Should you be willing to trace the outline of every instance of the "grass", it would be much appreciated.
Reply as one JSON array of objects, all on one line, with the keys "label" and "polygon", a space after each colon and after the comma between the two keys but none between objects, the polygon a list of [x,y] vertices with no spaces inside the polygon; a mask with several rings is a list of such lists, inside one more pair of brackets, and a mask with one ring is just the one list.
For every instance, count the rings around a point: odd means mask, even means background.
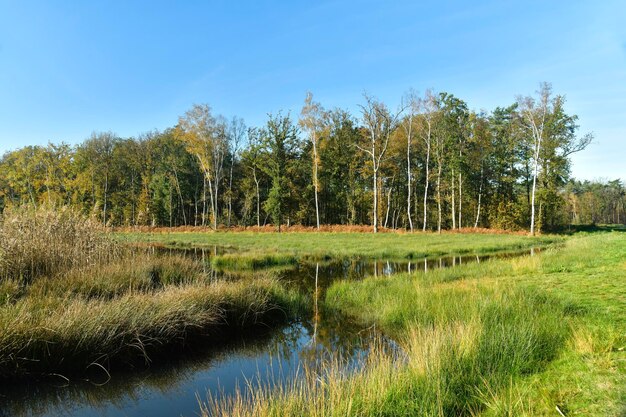
[{"label": "grass", "polygon": [[119,232],[114,235],[122,242],[159,244],[175,247],[183,247],[220,246],[237,249],[238,254],[248,253],[253,257],[261,257],[269,253],[275,256],[281,255],[287,257],[319,259],[351,257],[397,259],[413,259],[472,253],[483,254],[504,251],[513,251],[563,241],[559,236],[546,236],[532,237],[511,234],[459,233],[445,233],[440,235],[433,233],[418,233],[410,234],[390,233],[378,234],[366,233],[322,232],[316,233],[304,232],[274,233],[235,232]]},{"label": "grass", "polygon": [[211,398],[202,405],[204,415],[263,416],[362,416],[366,415],[387,416],[421,415],[430,416],[484,415],[489,416],[614,416],[624,415],[626,400],[626,314],[623,307],[626,303],[626,234],[614,233],[576,236],[567,241],[563,249],[549,250],[540,256],[490,262],[431,272],[421,276],[403,275],[337,283],[328,290],[325,304],[368,323],[375,324],[399,340],[405,354],[399,356],[377,347],[359,372],[347,373],[341,365],[332,361],[320,369],[304,370],[302,378],[276,390],[255,389],[227,398]]},{"label": "grass", "polygon": [[68,208],[53,210],[42,209],[38,210],[25,208],[6,212],[0,218],[0,280],[5,279],[28,281],[42,275],[50,275],[73,268],[87,267],[106,263],[120,257],[122,248],[105,234],[99,223],[84,217]]},{"label": "grass", "polygon": [[198,337],[221,343],[228,333],[263,323],[282,321],[293,316],[302,303],[297,295],[288,291],[272,277],[257,275],[253,278],[232,282],[210,280],[193,261],[180,257],[162,258],[141,257],[124,260],[106,267],[92,270],[72,271],[56,277],[41,279],[18,291],[10,281],[0,287],[7,300],[0,307],[0,379],[39,375],[83,372],[94,366],[101,366],[108,369],[119,365],[147,362],[176,346],[188,344]]},{"label": "grass", "polygon": [[[253,278],[236,281],[215,280],[205,273],[202,264],[186,257],[174,255],[152,255],[121,248],[88,221],[70,212],[26,211],[7,215],[1,220],[0,241],[4,250],[0,256],[0,379],[52,374],[81,373],[95,367],[107,370],[118,365],[148,362],[176,347],[189,344],[196,338],[220,342],[230,333],[252,326],[292,318],[303,305],[300,297],[267,274],[255,274]],[[112,253],[98,254],[102,249],[110,249]],[[40,219],[48,219],[48,226],[43,225]],[[17,260],[7,254],[19,254]]]},{"label": "grass", "polygon": [[87,298],[75,295],[61,296],[53,294],[26,295],[0,309],[0,377],[5,378],[51,373],[82,372],[93,366],[111,367],[117,364],[149,361],[153,354],[158,354],[173,346],[189,343],[195,337],[222,337],[221,330],[229,330],[275,320],[285,319],[287,312],[283,311],[295,301],[275,280],[258,278],[253,281],[192,283],[181,286],[173,285],[154,291],[127,292],[112,298],[91,295]]},{"label": "grass", "polygon": [[251,270],[266,269],[276,267],[292,266],[297,264],[298,258],[292,255],[277,253],[244,253],[240,254],[227,254],[214,256],[211,260],[211,265],[213,269],[220,271],[228,271]]}]

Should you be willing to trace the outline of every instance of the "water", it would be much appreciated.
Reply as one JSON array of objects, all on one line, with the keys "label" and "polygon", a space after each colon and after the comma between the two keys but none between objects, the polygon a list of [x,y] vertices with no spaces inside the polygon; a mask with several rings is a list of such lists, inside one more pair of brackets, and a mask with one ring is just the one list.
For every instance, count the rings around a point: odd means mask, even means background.
[{"label": "water", "polygon": [[[401,272],[413,273],[483,261],[488,258],[517,256],[529,253],[526,251],[486,256],[469,255],[414,261],[334,260],[321,263],[301,263],[277,272],[281,278],[310,296],[314,309],[313,317],[301,317],[296,321],[275,329],[258,328],[245,335],[227,341],[219,346],[195,346],[193,350],[188,349],[166,363],[122,371],[114,371],[110,380],[103,372],[97,372],[82,379],[65,380],[58,377],[7,386],[0,386],[0,416],[51,416],[93,417],[108,416],[197,416],[199,412],[198,398],[206,400],[207,394],[232,393],[237,387],[245,389],[246,381],[280,384],[294,379],[304,364],[314,366],[333,352],[345,360],[348,367],[356,367],[366,355],[374,340],[381,341],[390,347],[397,348],[390,339],[386,338],[373,328],[365,328],[344,317],[323,310],[319,302],[330,284],[337,279],[361,279],[367,276],[386,276]],[[209,250],[185,250],[186,254],[204,260],[208,268],[210,257],[225,251],[217,247]],[[225,272],[210,271],[217,275]]]},{"label": "water", "polygon": [[279,384],[293,379],[304,364],[314,365],[333,351],[355,366],[366,356],[368,347],[378,336],[375,329],[364,329],[345,319],[320,313],[316,316],[295,322],[276,329],[259,329],[255,334],[233,340],[217,348],[199,348],[187,351],[168,364],[129,372],[114,372],[111,380],[107,382],[104,374],[93,374],[90,381],[80,380],[69,382],[53,378],[20,386],[2,388],[0,396],[0,416],[175,416],[197,416],[199,412],[198,398],[207,399],[207,393],[233,392],[237,386],[244,389],[246,381]]}]

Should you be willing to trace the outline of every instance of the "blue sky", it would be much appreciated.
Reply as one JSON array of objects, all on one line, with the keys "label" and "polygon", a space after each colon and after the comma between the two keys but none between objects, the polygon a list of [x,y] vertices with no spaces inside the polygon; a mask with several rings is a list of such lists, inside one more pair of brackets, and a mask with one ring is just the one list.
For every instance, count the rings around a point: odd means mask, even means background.
[{"label": "blue sky", "polygon": [[395,107],[406,89],[448,91],[468,102],[470,108],[488,110],[513,103],[518,94],[532,94],[542,80],[552,82],[555,92],[567,95],[567,110],[580,116],[581,133],[593,131],[597,139],[587,150],[574,157],[573,174],[583,179],[626,177],[626,5],[623,0],[595,2],[557,1],[492,2],[344,1],[102,1],[44,2],[0,0],[0,152],[26,145],[58,142],[79,143],[94,131],[113,131],[124,137],[171,126],[194,103],[209,103],[218,114],[242,116],[250,126],[262,124],[268,112],[289,111],[297,115],[308,90],[326,107],[344,107],[356,113],[364,90]]}]

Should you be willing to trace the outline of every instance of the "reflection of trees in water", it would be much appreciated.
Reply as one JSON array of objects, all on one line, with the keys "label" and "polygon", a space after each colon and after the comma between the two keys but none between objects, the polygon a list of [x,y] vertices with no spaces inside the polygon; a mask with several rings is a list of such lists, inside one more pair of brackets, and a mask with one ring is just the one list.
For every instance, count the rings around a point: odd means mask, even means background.
[{"label": "reflection of trees in water", "polygon": [[[245,358],[253,358],[267,352],[268,346],[274,343],[275,333],[279,335],[283,332],[270,332],[264,329],[253,336],[231,341],[220,346],[202,350],[186,350],[184,355],[179,355],[165,364],[152,365],[150,368],[114,371],[112,379],[107,383],[100,383],[107,380],[106,375],[96,374],[89,375],[90,380],[78,380],[67,383],[64,379],[52,377],[46,380],[0,385],[0,416],[40,415],[45,414],[55,415],[66,414],[83,406],[94,408],[120,407],[130,402],[137,402],[147,389],[162,394],[171,394],[197,373],[218,365],[223,361],[235,355]],[[282,343],[289,344],[288,336]],[[233,372],[239,372],[233,365]]]},{"label": "reflection of trees in water", "polygon": [[[91,377],[93,382],[73,381],[65,386],[53,385],[64,382],[60,379],[0,387],[0,417],[25,415],[62,414],[84,407],[93,408],[121,407],[140,400],[147,390],[169,396],[199,372],[211,372],[211,368],[232,367],[232,372],[242,374],[236,361],[229,364],[228,358],[258,359],[260,378],[273,385],[293,378],[298,368],[305,367],[316,369],[329,360],[338,359],[348,368],[357,368],[373,346],[381,347],[401,354],[401,350],[395,343],[372,328],[366,328],[332,309],[324,308],[325,291],[338,279],[359,280],[367,276],[391,275],[398,272],[423,273],[431,270],[482,261],[491,258],[504,258],[529,254],[527,251],[483,256],[475,255],[454,256],[402,261],[351,259],[344,259],[313,263],[302,262],[293,267],[276,269],[272,272],[311,300],[313,308],[310,317],[302,317],[299,322],[277,329],[251,330],[248,336],[224,344],[220,347],[194,351],[186,350],[184,355],[177,355],[165,364],[156,364],[148,369],[134,369],[130,371],[115,371],[112,381],[103,385],[95,385],[100,381],[107,380],[105,375],[94,373]],[[191,249],[182,251],[187,256],[196,258],[210,269],[210,257],[223,253],[218,247],[207,249]],[[250,270],[228,275],[222,271],[220,278],[238,279],[256,273]],[[179,249],[165,249],[166,254],[181,254]],[[210,271],[211,275],[217,276],[217,272]],[[533,249],[531,255],[539,250]]]}]

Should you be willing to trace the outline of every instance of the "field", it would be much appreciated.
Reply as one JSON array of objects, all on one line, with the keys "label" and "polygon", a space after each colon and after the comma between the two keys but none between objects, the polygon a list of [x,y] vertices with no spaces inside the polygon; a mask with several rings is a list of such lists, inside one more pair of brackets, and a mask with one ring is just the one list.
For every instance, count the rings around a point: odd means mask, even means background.
[{"label": "field", "polygon": [[[270,326],[295,319],[313,308],[298,291],[282,282],[279,265],[341,258],[422,260],[443,255],[486,254],[542,247],[539,255],[487,261],[421,273],[371,277],[360,280],[336,280],[323,292],[322,308],[380,330],[381,336],[396,341],[397,350],[375,342],[360,367],[348,372],[340,359],[326,359],[321,368],[303,369],[301,377],[278,387],[254,386],[231,395],[199,396],[202,414],[231,416],[365,416],[369,415],[482,416],[621,416],[626,410],[626,233],[619,230],[575,234],[567,237],[471,233],[323,233],[177,232],[170,233],[118,232],[112,236],[70,211],[17,213],[5,218],[0,231],[0,376],[2,380],[39,378],[54,375],[62,379],[97,371],[111,376],[119,369],[160,361],[182,346],[222,342],[232,335],[250,333],[256,325]],[[219,255],[210,257],[212,267],[234,267],[247,272],[228,279],[208,273],[203,262],[177,253],[146,251],[143,246],[154,245],[179,248],[219,248]]]},{"label": "field", "polygon": [[411,275],[400,275],[389,278],[370,278],[362,282],[339,282],[329,289],[324,303],[370,323],[375,323],[399,340],[407,356],[398,357],[382,349],[368,359],[361,371],[347,376],[336,363],[329,362],[324,371],[307,373],[305,379],[280,390],[259,390],[232,398],[210,398],[204,405],[205,414],[253,416],[433,415],[537,416],[541,415],[622,416],[626,406],[626,313],[623,307],[626,303],[626,233],[614,232],[575,236],[567,241],[564,248],[550,250],[540,256],[490,262],[436,272],[417,279]]},{"label": "field", "polygon": [[153,233],[147,232],[133,233],[117,233],[118,238],[124,242],[157,244],[173,247],[208,247],[217,246],[237,249],[237,255],[244,253],[249,256],[270,254],[300,258],[321,259],[328,257],[348,257],[398,259],[419,259],[454,254],[459,255],[468,253],[483,254],[501,251],[512,251],[526,248],[543,246],[561,241],[562,238],[555,236],[528,237],[523,235],[505,234],[449,233],[438,234],[434,233],[382,233],[378,234],[366,233],[327,232],[314,233],[308,232],[272,233],[239,232],[235,233],[221,232],[167,232]]}]

